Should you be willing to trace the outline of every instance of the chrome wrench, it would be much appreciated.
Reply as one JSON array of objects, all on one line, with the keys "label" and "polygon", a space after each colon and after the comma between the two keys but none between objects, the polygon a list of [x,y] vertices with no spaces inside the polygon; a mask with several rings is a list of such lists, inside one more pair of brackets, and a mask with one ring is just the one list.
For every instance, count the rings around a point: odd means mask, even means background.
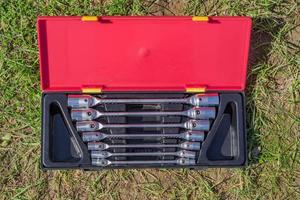
[{"label": "chrome wrench", "polygon": [[194,119],[214,119],[216,114],[216,110],[215,107],[194,107],[190,109],[185,111],[172,111],[140,112],[101,112],[97,110],[91,108],[77,109],[72,109],[71,112],[71,116],[72,120],[76,121],[91,120],[96,119],[100,117],[111,116],[185,116]]},{"label": "chrome wrench", "polygon": [[175,156],[184,158],[188,158],[195,159],[196,155],[196,152],[184,150],[179,150],[181,151],[171,152],[124,152],[126,153],[120,152],[122,153],[114,152],[114,153],[106,151],[91,151],[91,158],[106,158],[120,156],[160,156]]},{"label": "chrome wrench", "polygon": [[74,108],[86,108],[95,106],[101,104],[123,103],[128,104],[145,104],[166,103],[178,103],[187,104],[195,106],[215,106],[219,104],[219,98],[218,94],[197,94],[190,97],[184,98],[168,98],[146,99],[112,99],[100,98],[88,95],[69,95],[68,98],[68,106]]},{"label": "chrome wrench", "polygon": [[104,128],[176,128],[176,127],[180,128],[184,128],[189,130],[193,130],[208,131],[210,127],[210,121],[208,120],[190,120],[183,123],[163,124],[162,123],[156,124],[104,124],[99,122],[93,121],[82,121],[76,122],[76,127],[78,132],[95,131],[100,130]]},{"label": "chrome wrench", "polygon": [[181,158],[174,160],[155,160],[137,161],[112,161],[105,159],[92,159],[92,165],[99,166],[103,167],[111,165],[154,165],[152,164],[159,165],[169,164],[182,165],[195,165],[195,159]]},{"label": "chrome wrench", "polygon": [[186,131],[186,132],[175,134],[174,133],[168,134],[120,134],[107,134],[99,132],[83,132],[82,135],[82,139],[84,142],[99,141],[109,138],[109,139],[113,138],[132,139],[136,139],[155,138],[177,138],[186,140],[191,141],[203,141],[205,137],[205,133],[202,131]]},{"label": "chrome wrench", "polygon": [[93,150],[91,151],[98,150],[102,150],[114,148],[179,148],[189,150],[200,150],[201,146],[201,143],[199,142],[185,142],[178,144],[108,144],[101,142],[90,142],[86,145],[88,146],[88,150]]}]

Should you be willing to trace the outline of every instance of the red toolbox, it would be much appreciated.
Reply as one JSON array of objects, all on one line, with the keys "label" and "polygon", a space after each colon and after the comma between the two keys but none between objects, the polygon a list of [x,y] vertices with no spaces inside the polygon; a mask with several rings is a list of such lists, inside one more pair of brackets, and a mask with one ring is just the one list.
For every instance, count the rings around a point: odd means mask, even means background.
[{"label": "red toolbox", "polygon": [[[245,90],[248,54],[251,30],[251,18],[246,17],[90,17],[39,17],[37,24],[40,59],[42,98],[42,165],[43,169],[65,169],[70,168],[93,169],[160,167],[168,168],[177,167],[199,168],[208,167],[237,167],[246,165],[247,155],[245,117]],[[218,105],[213,105],[216,113],[214,119],[200,120],[209,122],[209,129],[201,131],[205,134],[202,142],[186,141],[190,139],[167,136],[169,135],[191,133],[185,126],[169,127],[143,127],[143,124],[181,124],[198,121],[185,116],[167,114],[161,116],[160,112],[181,112],[197,108],[185,103],[176,103],[176,99],[186,99],[196,95],[201,98],[218,95]],[[119,115],[98,116],[93,119],[98,129],[88,133],[108,137],[86,143],[82,137],[87,133],[79,131],[78,124],[72,114],[76,109],[71,109],[69,100],[74,97],[105,99],[126,99],[133,102],[125,103],[100,103],[92,106],[92,112],[100,113],[123,113]],[[134,99],[174,99],[174,103],[151,102],[147,103],[134,103]],[[99,124],[139,125],[135,127],[99,128]],[[201,144],[198,150],[187,151],[181,148],[183,144]],[[155,112],[159,115],[131,116],[129,112]],[[91,146],[101,144],[103,149],[92,151]],[[189,152],[193,154],[191,159],[180,154]],[[122,135],[114,138],[110,135]],[[150,137],[151,133],[158,136]]]}]

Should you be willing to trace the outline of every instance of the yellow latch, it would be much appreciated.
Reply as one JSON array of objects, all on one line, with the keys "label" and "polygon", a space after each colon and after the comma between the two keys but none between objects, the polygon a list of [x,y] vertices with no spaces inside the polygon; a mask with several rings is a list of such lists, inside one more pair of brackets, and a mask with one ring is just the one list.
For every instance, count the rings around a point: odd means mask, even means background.
[{"label": "yellow latch", "polygon": [[192,21],[202,21],[206,22],[209,21],[209,17],[205,16],[194,16],[193,18],[192,16]]},{"label": "yellow latch", "polygon": [[188,87],[190,88],[186,88],[186,92],[189,93],[203,93],[207,90],[206,89],[205,87]]},{"label": "yellow latch", "polygon": [[102,88],[82,88],[82,93],[93,94],[97,93],[101,93],[102,92]]},{"label": "yellow latch", "polygon": [[98,17],[96,16],[82,16],[81,19],[81,21],[98,21]]}]

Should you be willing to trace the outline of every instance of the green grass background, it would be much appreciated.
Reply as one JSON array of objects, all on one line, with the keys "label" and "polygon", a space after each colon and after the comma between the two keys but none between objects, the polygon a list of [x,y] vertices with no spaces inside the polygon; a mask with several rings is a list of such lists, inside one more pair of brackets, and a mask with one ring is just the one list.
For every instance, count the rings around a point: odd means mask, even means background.
[{"label": "green grass background", "polygon": [[[129,0],[112,0],[108,1],[94,0],[0,0],[0,199],[205,199],[300,199],[299,141],[300,135],[299,103],[300,79],[300,1],[266,0],[243,0],[239,1],[227,0],[198,1],[194,0],[181,1]],[[40,135],[41,119],[39,69],[36,29],[36,18],[40,15],[195,15],[201,16],[212,15],[245,15],[253,17],[253,28],[249,66],[247,94],[247,114],[249,166],[244,169],[210,169],[201,171],[156,169],[136,170],[110,170],[99,172],[84,172],[79,170],[65,171],[50,171],[44,172],[40,170]]]}]

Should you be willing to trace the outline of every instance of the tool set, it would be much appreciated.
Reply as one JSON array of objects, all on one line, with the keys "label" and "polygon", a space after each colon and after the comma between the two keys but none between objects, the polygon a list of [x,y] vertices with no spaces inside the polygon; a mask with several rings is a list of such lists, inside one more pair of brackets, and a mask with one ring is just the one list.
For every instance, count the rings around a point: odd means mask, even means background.
[{"label": "tool set", "polygon": [[[177,98],[169,99],[165,98],[155,99],[109,99],[101,98],[89,95],[70,95],[68,98],[68,105],[70,109],[71,119],[74,121],[77,131],[81,133],[82,140],[87,143],[88,150],[91,152],[92,165],[104,167],[111,165],[125,166],[130,165],[194,165],[196,162],[196,156],[201,148],[201,142],[203,142],[205,137],[205,131],[209,131],[212,121],[216,116],[216,107],[219,103],[219,98],[218,94],[199,94],[184,98]],[[98,105],[113,104],[175,104],[185,104],[192,107],[185,110],[177,111],[137,111],[104,112],[97,109]],[[144,118],[149,117],[171,117],[178,116],[185,120],[180,123],[105,123],[102,121],[107,117],[140,117]],[[161,132],[157,133],[145,131],[146,128],[151,128],[163,130],[167,128],[182,130],[169,133]],[[108,133],[113,129],[124,129],[126,133]],[[176,139],[171,143],[166,143],[165,139]],[[142,129],[135,132],[127,131],[127,129]],[[125,142],[120,144],[113,141],[117,140]],[[118,149],[124,150],[119,153]],[[99,132],[99,130],[104,130],[104,132]],[[130,141],[135,141],[135,143],[130,143]],[[147,142],[148,139],[151,143]]]},{"label": "tool set", "polygon": [[121,17],[109,16],[58,16],[54,17],[40,16],[37,21],[37,29],[41,80],[42,124],[41,133],[41,168],[46,169],[75,169],[94,170],[105,169],[151,167],[177,168],[238,167],[245,166],[247,162],[246,101],[246,84],[248,64],[248,57],[252,23],[250,17],[214,16],[205,17],[193,16],[166,17],[152,16],[125,16]]}]

